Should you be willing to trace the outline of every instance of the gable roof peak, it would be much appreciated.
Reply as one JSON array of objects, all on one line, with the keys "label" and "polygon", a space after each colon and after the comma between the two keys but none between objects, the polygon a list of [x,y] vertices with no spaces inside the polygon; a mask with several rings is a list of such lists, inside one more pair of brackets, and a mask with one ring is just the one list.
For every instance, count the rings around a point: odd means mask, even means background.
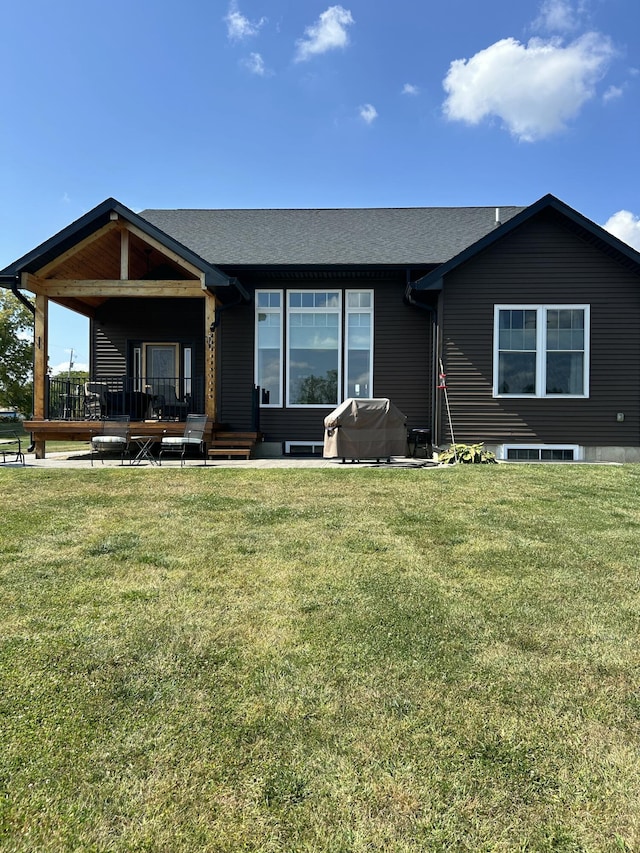
[{"label": "gable roof peak", "polygon": [[442,290],[444,276],[520,226],[545,210],[554,210],[576,229],[588,237],[589,241],[616,256],[625,263],[640,271],[640,253],[552,194],[548,193],[515,215],[507,223],[502,223],[491,232],[466,248],[437,268],[413,283],[412,290]]}]

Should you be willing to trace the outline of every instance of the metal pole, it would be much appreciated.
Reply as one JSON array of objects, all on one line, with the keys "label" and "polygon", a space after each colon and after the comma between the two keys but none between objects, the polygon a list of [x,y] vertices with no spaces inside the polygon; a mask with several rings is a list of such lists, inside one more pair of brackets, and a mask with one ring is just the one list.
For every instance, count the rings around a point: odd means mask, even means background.
[{"label": "metal pole", "polygon": [[454,463],[458,462],[455,439],[450,408],[446,383],[446,375],[444,372],[442,359],[439,359],[440,371],[440,382],[439,389],[444,391],[444,394],[451,439],[454,452]]}]

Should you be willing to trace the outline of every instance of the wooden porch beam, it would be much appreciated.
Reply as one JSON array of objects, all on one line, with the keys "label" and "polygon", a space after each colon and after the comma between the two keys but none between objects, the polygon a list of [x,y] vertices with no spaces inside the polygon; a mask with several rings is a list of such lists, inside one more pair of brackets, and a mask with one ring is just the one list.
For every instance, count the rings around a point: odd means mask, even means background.
[{"label": "wooden porch beam", "polygon": [[215,312],[217,301],[214,295],[207,292],[205,299],[205,326],[204,330],[205,350],[205,412],[210,419],[216,422],[217,418],[217,381],[216,377],[217,363],[216,354],[217,336],[215,331],[210,331],[215,320]]},{"label": "wooden porch beam", "polygon": [[124,281],[129,278],[129,232],[126,228],[121,231],[121,249],[120,272],[120,279]]},{"label": "wooden porch beam", "polygon": [[178,297],[201,298],[205,295],[199,280],[186,279],[164,280],[109,280],[105,279],[91,280],[57,279],[45,279],[29,276],[29,283],[25,286],[33,292],[53,298],[118,297]]},{"label": "wooden porch beam", "polygon": [[[34,418],[44,419],[47,415],[46,408],[46,383],[48,364],[48,298],[41,294],[36,294],[35,305],[34,332],[34,379],[33,392]],[[35,453],[37,458],[44,458],[45,452],[45,441],[36,441]]]}]

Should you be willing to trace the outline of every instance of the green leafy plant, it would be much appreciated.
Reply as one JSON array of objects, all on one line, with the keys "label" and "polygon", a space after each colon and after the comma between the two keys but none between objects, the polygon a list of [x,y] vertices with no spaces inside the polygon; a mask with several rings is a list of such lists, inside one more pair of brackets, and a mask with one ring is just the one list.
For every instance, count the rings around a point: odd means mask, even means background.
[{"label": "green leafy plant", "polygon": [[465,464],[492,464],[496,463],[495,455],[490,451],[485,450],[483,442],[470,445],[457,443],[450,446],[447,450],[440,454],[439,461],[446,464],[453,464],[457,462]]}]

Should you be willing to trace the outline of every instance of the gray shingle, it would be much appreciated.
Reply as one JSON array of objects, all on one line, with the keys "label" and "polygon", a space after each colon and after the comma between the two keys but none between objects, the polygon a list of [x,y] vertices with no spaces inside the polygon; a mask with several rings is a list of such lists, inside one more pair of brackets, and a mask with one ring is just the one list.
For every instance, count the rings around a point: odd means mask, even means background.
[{"label": "gray shingle", "polygon": [[[410,265],[443,263],[492,231],[496,226],[496,207],[465,207],[461,208],[380,208],[344,209],[144,210],[141,216],[210,263],[221,266],[262,265]],[[499,208],[501,222],[505,222],[525,208],[509,206]]]}]

